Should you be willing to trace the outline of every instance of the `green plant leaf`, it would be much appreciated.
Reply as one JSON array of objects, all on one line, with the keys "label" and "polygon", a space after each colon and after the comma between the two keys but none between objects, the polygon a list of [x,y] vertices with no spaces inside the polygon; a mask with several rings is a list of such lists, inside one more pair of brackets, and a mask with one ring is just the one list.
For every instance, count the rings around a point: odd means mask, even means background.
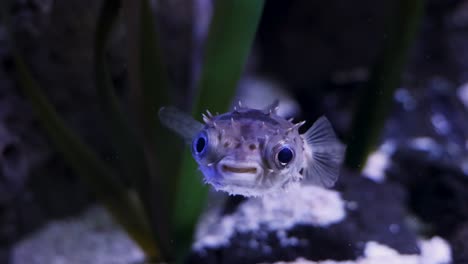
[{"label": "green plant leaf", "polygon": [[119,12],[120,6],[120,1],[110,0],[106,0],[103,4],[97,25],[95,50],[96,86],[102,111],[106,114],[106,120],[110,128],[110,135],[122,161],[120,166],[124,167],[126,178],[136,186],[137,190],[141,188],[141,183],[145,177],[149,177],[143,149],[137,141],[134,132],[131,128],[127,119],[128,117],[122,112],[118,97],[116,96],[111,77],[106,61],[105,56],[106,43],[108,39]]},{"label": "green plant leaf", "polygon": [[154,19],[150,4],[147,0],[134,1],[130,0],[124,0],[124,11],[126,15],[127,33],[129,53],[129,75],[131,91],[136,123],[143,146],[151,177],[148,177],[143,185],[145,189],[141,191],[146,202],[153,229],[165,261],[171,261],[174,255],[171,240],[171,226],[170,218],[172,214],[174,189],[177,178],[175,177],[180,157],[180,141],[166,129],[162,125],[157,118],[159,108],[166,105],[171,105],[169,90],[168,73],[164,63]]},{"label": "green plant leaf", "polygon": [[[263,0],[228,0],[224,1],[214,1],[214,12],[205,49],[205,56],[200,81],[198,85],[198,94],[194,103],[193,114],[199,116],[204,109],[208,108],[212,111],[226,111],[234,95],[252,44],[262,12],[264,4]],[[185,252],[191,243],[194,227],[205,204],[208,187],[204,186],[196,164],[191,155],[190,151],[185,151],[180,172],[174,215],[175,230],[179,253]]]},{"label": "green plant leaf", "polygon": [[[136,189],[136,201],[139,202],[144,210],[144,216],[149,219],[149,211],[153,209],[147,193],[148,191],[146,184],[151,176],[148,171],[145,154],[140,144],[136,139],[135,133],[131,128],[127,119],[128,118],[122,111],[112,83],[111,75],[106,62],[105,53],[107,41],[118,16],[120,8],[120,1],[112,0],[105,0],[103,4],[98,20],[95,41],[95,53],[96,83],[101,108],[106,116],[106,120],[110,128],[109,134],[113,141],[114,146],[118,153],[121,160],[120,166],[123,167],[125,179],[133,184]],[[153,233],[147,232],[148,240],[154,239]],[[148,257],[153,257],[147,252]]]},{"label": "green plant leaf", "polygon": [[395,17],[389,21],[389,35],[382,52],[372,70],[370,79],[363,92],[358,106],[355,112],[351,132],[352,134],[348,146],[345,161],[346,166],[353,169],[359,169],[363,168],[366,159],[371,149],[375,147],[379,137],[390,108],[395,89],[398,87],[405,64],[408,52],[416,36],[423,11],[424,1],[420,0],[407,1],[405,0],[399,0],[398,5],[399,11]]},{"label": "green plant leaf", "polygon": [[193,113],[197,115],[209,107],[212,112],[220,111],[225,111],[233,98],[239,80],[244,70],[244,66],[250,51],[262,12],[264,4],[263,0],[228,0],[224,1],[214,1],[214,11],[205,48],[205,53],[202,71],[200,81],[198,85],[199,91],[194,106]]}]

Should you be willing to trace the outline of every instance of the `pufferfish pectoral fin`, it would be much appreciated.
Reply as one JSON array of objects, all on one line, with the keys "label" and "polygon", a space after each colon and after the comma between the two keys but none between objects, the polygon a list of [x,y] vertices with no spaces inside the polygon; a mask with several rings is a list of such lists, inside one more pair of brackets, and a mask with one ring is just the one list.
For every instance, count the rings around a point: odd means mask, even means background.
[{"label": "pufferfish pectoral fin", "polygon": [[302,135],[306,143],[305,150],[307,164],[304,169],[304,182],[326,187],[332,187],[338,178],[341,165],[344,155],[345,147],[337,138],[330,123],[325,116],[320,117],[306,133]]},{"label": "pufferfish pectoral fin", "polygon": [[190,144],[193,138],[203,129],[204,125],[194,119],[189,115],[172,106],[162,107],[159,111],[159,118],[163,125],[175,132],[182,137],[183,137],[186,142]]}]

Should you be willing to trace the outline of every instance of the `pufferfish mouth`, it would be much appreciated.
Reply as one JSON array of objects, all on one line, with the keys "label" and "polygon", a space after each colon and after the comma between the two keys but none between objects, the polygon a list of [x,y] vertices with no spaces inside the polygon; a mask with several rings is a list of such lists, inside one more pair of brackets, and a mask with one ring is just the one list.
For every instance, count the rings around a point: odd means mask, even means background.
[{"label": "pufferfish mouth", "polygon": [[242,181],[246,180],[251,181],[249,180],[254,180],[256,176],[260,175],[263,171],[261,167],[257,162],[239,161],[228,158],[220,161],[217,166],[217,170],[222,177],[226,180],[242,180]]},{"label": "pufferfish mouth", "polygon": [[222,165],[222,168],[223,172],[243,173],[257,174],[257,168],[255,167],[234,167],[226,165]]}]

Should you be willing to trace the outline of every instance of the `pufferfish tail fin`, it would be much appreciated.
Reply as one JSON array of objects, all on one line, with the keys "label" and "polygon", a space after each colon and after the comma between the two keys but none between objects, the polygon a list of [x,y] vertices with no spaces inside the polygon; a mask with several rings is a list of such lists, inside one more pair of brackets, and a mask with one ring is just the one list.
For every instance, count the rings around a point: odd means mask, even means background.
[{"label": "pufferfish tail fin", "polygon": [[305,165],[304,172],[304,182],[325,187],[332,187],[338,178],[346,147],[338,140],[330,123],[326,117],[322,116],[317,120],[307,132],[302,135],[306,143],[305,150],[307,164]]}]

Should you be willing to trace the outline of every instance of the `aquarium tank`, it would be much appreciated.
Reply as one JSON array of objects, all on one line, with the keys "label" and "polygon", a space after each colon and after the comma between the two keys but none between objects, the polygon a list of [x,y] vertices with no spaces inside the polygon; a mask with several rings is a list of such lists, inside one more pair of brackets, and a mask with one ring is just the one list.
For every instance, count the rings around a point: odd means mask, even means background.
[{"label": "aquarium tank", "polygon": [[427,0],[346,1],[270,0],[3,0],[0,5],[0,263],[11,264],[151,264],[158,263],[223,264],[253,263],[274,264],[461,264],[468,263],[468,2]]}]

